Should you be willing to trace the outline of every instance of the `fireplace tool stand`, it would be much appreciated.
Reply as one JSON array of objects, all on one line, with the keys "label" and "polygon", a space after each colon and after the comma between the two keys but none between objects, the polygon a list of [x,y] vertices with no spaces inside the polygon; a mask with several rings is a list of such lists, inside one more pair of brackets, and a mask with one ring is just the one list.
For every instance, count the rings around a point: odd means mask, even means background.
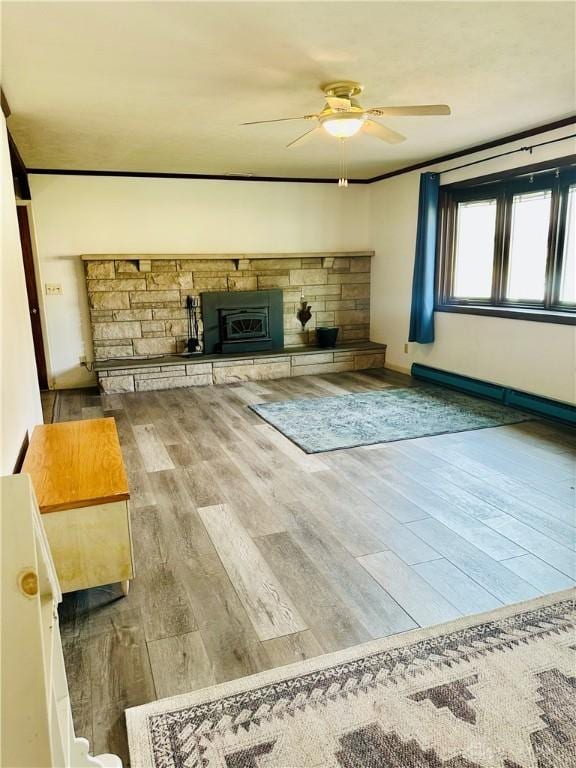
[{"label": "fireplace tool stand", "polygon": [[197,310],[199,307],[199,298],[188,295],[186,301],[186,305],[188,316],[188,338],[186,346],[186,353],[191,354],[198,353],[199,347]]}]

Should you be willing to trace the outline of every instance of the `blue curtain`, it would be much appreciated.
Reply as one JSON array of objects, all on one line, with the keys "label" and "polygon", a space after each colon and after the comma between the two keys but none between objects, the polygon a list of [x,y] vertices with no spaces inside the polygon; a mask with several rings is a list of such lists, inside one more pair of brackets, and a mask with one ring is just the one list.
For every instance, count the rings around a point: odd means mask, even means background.
[{"label": "blue curtain", "polygon": [[424,344],[434,342],[434,303],[435,281],[435,259],[437,230],[439,187],[439,175],[432,173],[422,173],[420,179],[419,204],[416,247],[413,277],[409,340]]}]

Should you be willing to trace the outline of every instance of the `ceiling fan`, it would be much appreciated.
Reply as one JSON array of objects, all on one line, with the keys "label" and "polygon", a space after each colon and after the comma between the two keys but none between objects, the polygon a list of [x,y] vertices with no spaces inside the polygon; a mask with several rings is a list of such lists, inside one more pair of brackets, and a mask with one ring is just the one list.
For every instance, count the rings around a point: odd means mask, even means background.
[{"label": "ceiling fan", "polygon": [[331,136],[344,140],[351,137],[361,131],[391,144],[396,144],[404,141],[406,137],[371,118],[373,117],[388,116],[394,117],[450,115],[451,111],[449,105],[387,106],[364,109],[355,97],[362,93],[363,85],[353,81],[339,81],[320,86],[326,97],[326,102],[321,112],[297,117],[283,118],[242,123],[242,125],[253,125],[298,120],[317,120],[317,125],[289,143],[288,148],[302,144],[323,128]]}]

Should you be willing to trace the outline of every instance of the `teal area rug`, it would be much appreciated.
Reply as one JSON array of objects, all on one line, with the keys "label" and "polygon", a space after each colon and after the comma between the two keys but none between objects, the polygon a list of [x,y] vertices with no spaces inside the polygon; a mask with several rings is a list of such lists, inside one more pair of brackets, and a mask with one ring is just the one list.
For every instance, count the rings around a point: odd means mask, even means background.
[{"label": "teal area rug", "polygon": [[486,428],[527,421],[532,418],[510,408],[453,391],[428,387],[388,388],[384,390],[322,398],[263,403],[250,406],[257,414],[308,453],[316,453],[359,446]]}]

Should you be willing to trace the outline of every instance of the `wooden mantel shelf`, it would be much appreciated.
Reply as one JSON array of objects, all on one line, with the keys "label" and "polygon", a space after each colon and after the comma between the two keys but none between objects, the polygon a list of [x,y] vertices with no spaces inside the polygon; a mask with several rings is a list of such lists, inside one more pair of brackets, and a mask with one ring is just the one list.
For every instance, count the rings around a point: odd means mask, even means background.
[{"label": "wooden mantel shelf", "polygon": [[66,422],[37,426],[34,430],[21,472],[30,473],[41,513],[53,512],[129,500],[129,490],[114,418],[98,419]]}]

